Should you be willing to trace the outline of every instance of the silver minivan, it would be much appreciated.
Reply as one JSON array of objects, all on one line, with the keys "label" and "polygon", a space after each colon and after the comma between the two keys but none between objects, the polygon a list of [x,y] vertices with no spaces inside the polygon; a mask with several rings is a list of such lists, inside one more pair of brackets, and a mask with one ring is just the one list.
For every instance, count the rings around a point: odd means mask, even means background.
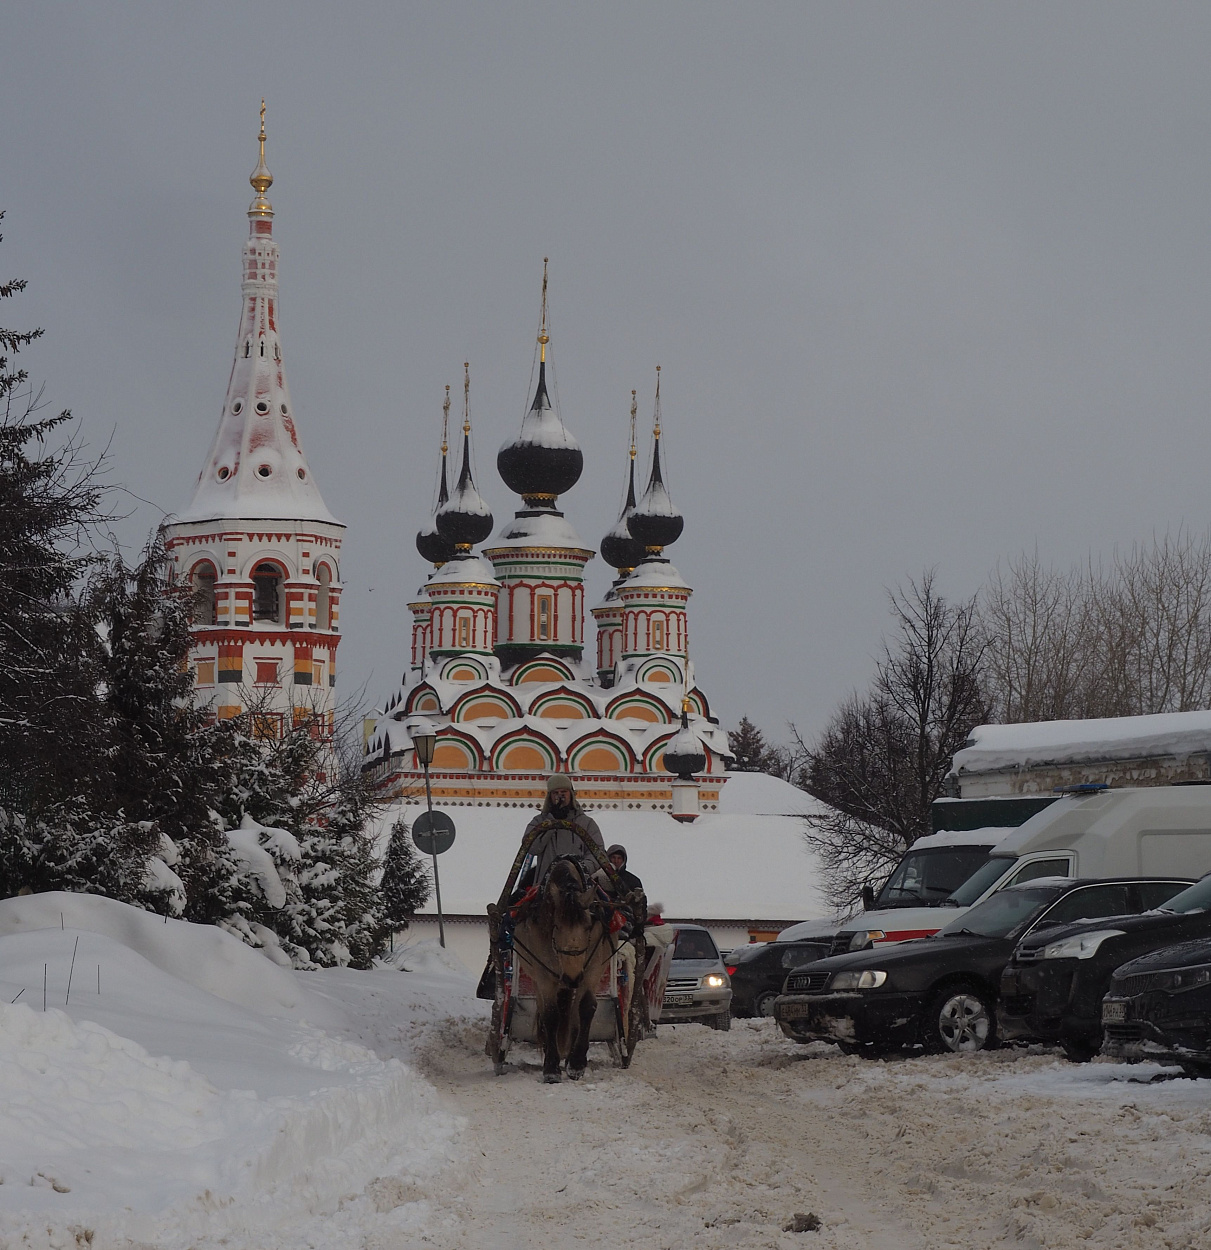
[{"label": "silver minivan", "polygon": [[700,925],[680,924],[675,926],[676,932],[668,977],[657,1023],[700,1022],[719,1030],[729,1030],[731,1018],[730,1008],[732,992],[728,975],[719,951],[709,931]]}]

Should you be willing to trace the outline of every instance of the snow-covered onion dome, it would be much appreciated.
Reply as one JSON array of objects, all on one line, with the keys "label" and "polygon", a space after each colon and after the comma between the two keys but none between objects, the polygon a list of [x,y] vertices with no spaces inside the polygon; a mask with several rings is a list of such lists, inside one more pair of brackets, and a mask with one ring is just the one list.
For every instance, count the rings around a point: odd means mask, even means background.
[{"label": "snow-covered onion dome", "polygon": [[546,350],[549,339],[547,328],[547,258],[544,258],[540,331],[538,337],[540,348],[539,377],[532,405],[523,419],[519,437],[501,446],[497,458],[498,472],[509,489],[522,496],[527,508],[554,511],[557,497],[571,489],[580,478],[583,467],[583,452],[550,402],[546,384]]},{"label": "snow-covered onion dome", "polygon": [[449,390],[447,385],[444,407],[443,432],[441,451],[440,484],[435,512],[428,525],[416,534],[416,547],[422,558],[439,568],[456,554],[454,543],[440,534],[437,526],[436,515],[448,502],[447,464],[448,444],[447,432],[450,403]]},{"label": "snow-covered onion dome", "polygon": [[683,781],[692,780],[693,774],[700,772],[706,767],[706,757],[701,741],[696,733],[689,727],[688,720],[689,701],[687,697],[682,703],[681,729],[668,743],[663,753],[663,766],[665,770],[676,775]]},{"label": "snow-covered onion dome", "polygon": [[635,477],[634,469],[636,452],[635,440],[636,392],[632,390],[631,421],[631,437],[628,486],[625,502],[615,525],[603,538],[600,547],[601,554],[606,563],[615,568],[623,576],[634,568],[645,556],[645,547],[630,534],[628,520],[636,508]]},{"label": "snow-covered onion dome", "polygon": [[469,375],[469,363],[465,362],[465,393],[463,458],[459,478],[449,500],[437,510],[435,517],[436,527],[439,535],[455,545],[456,555],[469,553],[472,546],[488,538],[493,528],[493,514],[473,483],[470,464]]},{"label": "snow-covered onion dome", "polygon": [[664,547],[675,542],[682,532],[684,525],[683,515],[673,503],[663,480],[660,459],[661,424],[660,419],[660,367],[657,365],[657,380],[654,431],[654,446],[651,474],[647,488],[627,520],[627,527],[631,537],[644,546],[649,555],[659,555]]}]

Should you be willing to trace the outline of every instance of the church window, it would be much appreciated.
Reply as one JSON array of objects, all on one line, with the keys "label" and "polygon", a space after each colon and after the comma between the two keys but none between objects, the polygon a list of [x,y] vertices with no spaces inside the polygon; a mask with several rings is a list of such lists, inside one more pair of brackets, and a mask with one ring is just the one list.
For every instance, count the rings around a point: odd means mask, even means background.
[{"label": "church window", "polygon": [[231,410],[234,415],[239,415],[243,407],[243,401],[240,399],[236,399],[232,405]]},{"label": "church window", "polygon": [[216,665],[213,659],[199,660],[196,666],[196,684],[200,686],[215,684]]},{"label": "church window", "polygon": [[331,574],[327,564],[320,564],[316,571],[318,584],[317,601],[317,616],[316,627],[325,631],[331,629],[331,594],[330,590]]},{"label": "church window", "polygon": [[272,470],[271,466],[267,464],[261,464],[256,471],[259,477],[263,479],[267,478],[271,476]]},{"label": "church window", "polygon": [[317,685],[322,685],[323,681],[323,661],[313,661],[313,684]]},{"label": "church window", "polygon": [[663,620],[659,619],[654,619],[651,623],[651,644],[653,650],[661,651],[665,649],[665,624]]},{"label": "church window", "polygon": [[255,679],[256,685],[270,685],[275,686],[279,684],[279,661],[275,659],[266,660],[256,659],[255,664],[256,674]]},{"label": "church window", "polygon": [[[261,357],[264,357],[265,353],[264,349],[265,345],[263,340],[261,340],[259,346],[259,353]],[[258,410],[260,410],[260,406],[258,404]]]},{"label": "church window", "polygon": [[256,410],[259,414],[263,415],[267,414],[269,410],[269,406],[268,401],[257,401]]},{"label": "church window", "polygon": [[216,624],[216,595],[215,591],[216,573],[214,566],[208,562],[203,562],[194,567],[192,578],[193,600],[192,623],[201,626],[210,626]]},{"label": "church window", "polygon": [[457,645],[460,647],[471,647],[471,618],[467,615],[462,615],[458,618],[457,625],[457,632],[458,638]]},{"label": "church window", "polygon": [[231,471],[229,467],[224,465],[219,467],[217,471],[217,476],[220,481],[225,481],[230,477]]},{"label": "church window", "polygon": [[268,713],[256,713],[253,717],[253,734],[255,738],[270,741],[275,740],[281,737],[282,723],[282,714]]},{"label": "church window", "polygon": [[539,640],[550,640],[552,633],[552,598],[547,595],[540,595],[537,599],[537,631],[536,635]]},{"label": "church window", "polygon": [[251,347],[250,340],[246,340],[245,347],[245,352],[244,354],[245,358],[250,357],[250,351]]},{"label": "church window", "polygon": [[282,592],[282,574],[276,565],[266,563],[256,565],[253,577],[254,588],[253,619],[281,623]]}]

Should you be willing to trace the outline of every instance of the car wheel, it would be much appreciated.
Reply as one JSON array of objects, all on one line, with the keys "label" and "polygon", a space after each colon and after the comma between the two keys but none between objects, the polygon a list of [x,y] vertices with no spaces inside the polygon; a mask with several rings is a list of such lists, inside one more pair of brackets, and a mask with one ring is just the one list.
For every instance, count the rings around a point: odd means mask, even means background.
[{"label": "car wheel", "polygon": [[995,1013],[986,992],[966,984],[946,986],[934,996],[925,1017],[927,1048],[938,1051],[947,1050],[957,1053],[968,1053],[990,1048],[995,1045]]},{"label": "car wheel", "polygon": [[772,1017],[774,1003],[779,994],[775,990],[758,995],[754,1001],[753,1014],[758,1017]]},{"label": "car wheel", "polygon": [[729,1010],[709,1018],[710,1026],[714,1029],[720,1031],[729,1031],[731,1024],[731,1015]]},{"label": "car wheel", "polygon": [[1085,1063],[1090,1061],[1099,1053],[1100,1045],[1085,1039],[1063,1039],[1060,1044],[1066,1058],[1070,1061],[1076,1063]]}]

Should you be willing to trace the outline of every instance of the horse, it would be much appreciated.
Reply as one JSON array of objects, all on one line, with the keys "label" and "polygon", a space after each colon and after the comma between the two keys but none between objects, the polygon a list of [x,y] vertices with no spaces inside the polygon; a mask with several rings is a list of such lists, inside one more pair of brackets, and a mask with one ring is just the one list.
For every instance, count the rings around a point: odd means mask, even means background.
[{"label": "horse", "polygon": [[569,1079],[578,1080],[585,1072],[592,1023],[597,1008],[596,991],[614,951],[607,923],[600,910],[592,907],[597,891],[576,859],[565,857],[555,860],[533,904],[518,921],[514,932],[514,949],[535,986],[538,1036],[543,1053],[542,1079],[546,1083],[559,1083],[562,1063],[566,1062]]}]

